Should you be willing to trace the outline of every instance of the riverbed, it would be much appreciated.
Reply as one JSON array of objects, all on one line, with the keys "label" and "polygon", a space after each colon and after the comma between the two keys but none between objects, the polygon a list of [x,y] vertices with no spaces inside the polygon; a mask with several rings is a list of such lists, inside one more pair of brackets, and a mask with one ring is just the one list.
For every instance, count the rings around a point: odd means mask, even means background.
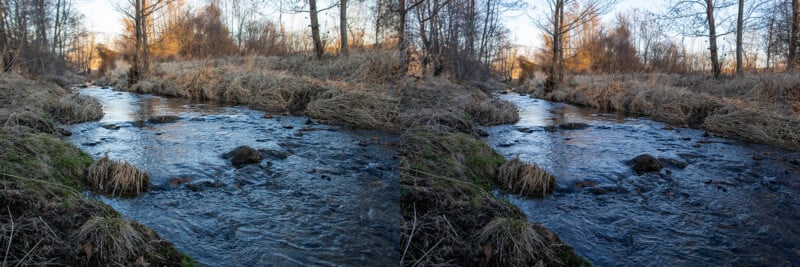
[{"label": "riverbed", "polygon": [[[149,193],[132,199],[124,199],[95,196],[127,217],[146,225],[204,266],[212,266],[395,265],[399,262],[400,226],[398,167],[397,153],[394,148],[397,138],[384,133],[320,124],[307,118],[278,114],[269,114],[244,107],[228,106],[213,102],[196,102],[90,87],[79,92],[99,99],[105,114],[101,121],[78,124],[67,128],[74,134],[67,139],[95,158],[108,154],[111,159],[127,161],[149,174],[151,186]],[[221,155],[243,144],[264,151],[265,159],[258,164],[235,167]],[[177,116],[177,121],[166,123],[147,122],[148,118],[164,115]]]},{"label": "riverbed", "polygon": [[[512,195],[498,194],[522,209],[529,220],[539,222],[557,234],[579,254],[599,266],[707,266],[735,265],[787,266],[800,264],[800,153],[718,137],[704,131],[670,126],[643,118],[634,118],[566,104],[554,103],[514,94],[498,96],[519,106],[521,119],[517,124],[490,127],[485,141],[508,159],[518,155],[523,160],[534,162],[554,174],[557,179],[556,193],[543,199],[524,199]],[[661,159],[664,167],[661,171],[636,175],[628,161],[641,154],[649,154]],[[589,128],[570,130],[557,127],[570,122],[585,123]]]}]

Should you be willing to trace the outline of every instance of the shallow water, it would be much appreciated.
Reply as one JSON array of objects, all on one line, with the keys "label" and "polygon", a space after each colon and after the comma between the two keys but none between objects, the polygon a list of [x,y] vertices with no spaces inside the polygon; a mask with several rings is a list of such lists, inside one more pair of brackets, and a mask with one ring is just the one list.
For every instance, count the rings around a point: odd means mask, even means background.
[{"label": "shallow water", "polygon": [[[105,115],[101,121],[74,125],[70,129],[73,133],[69,140],[97,159],[107,153],[112,159],[126,160],[149,173],[152,186],[148,193],[134,199],[99,198],[127,217],[150,227],[200,263],[207,266],[380,265],[396,265],[399,261],[399,188],[396,151],[391,147],[396,138],[379,132],[354,130],[343,127],[318,124],[306,125],[306,118],[286,116],[264,119],[263,112],[211,103],[194,103],[184,100],[113,91],[109,89],[89,88],[80,92],[96,98],[102,103]],[[272,149],[289,153],[288,158],[266,156],[262,163],[237,169],[220,156],[240,145],[248,145],[257,149]],[[175,115],[181,118],[175,123],[135,125],[134,121],[155,115]],[[296,135],[304,127],[314,128]]]},{"label": "shallow water", "polygon": [[[792,153],[768,146],[752,145],[712,136],[704,137],[704,131],[681,128],[667,130],[664,124],[641,118],[627,118],[621,115],[601,113],[595,110],[539,100],[517,95],[503,95],[499,97],[512,102],[520,108],[521,120],[515,125],[491,127],[486,141],[507,158],[519,155],[522,159],[532,161],[555,174],[557,178],[556,194],[540,200],[521,199],[510,195],[502,195],[525,212],[529,220],[539,222],[556,233],[578,253],[599,266],[635,266],[756,265],[775,266],[800,265],[800,153]],[[627,161],[644,153],[671,160],[660,172],[635,175]],[[565,122],[580,122],[590,124],[588,129],[545,131],[545,126],[558,125]]]}]

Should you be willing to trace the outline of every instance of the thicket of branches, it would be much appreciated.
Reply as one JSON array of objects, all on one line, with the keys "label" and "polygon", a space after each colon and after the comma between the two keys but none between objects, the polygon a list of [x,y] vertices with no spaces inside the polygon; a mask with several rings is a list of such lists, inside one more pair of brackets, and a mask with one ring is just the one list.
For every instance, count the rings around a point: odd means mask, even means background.
[{"label": "thicket of branches", "polygon": [[82,25],[83,15],[75,10],[75,0],[1,0],[0,5],[0,64],[3,72],[16,72],[39,75],[60,74],[69,69],[88,71],[94,54],[92,47],[94,43],[94,36]]}]

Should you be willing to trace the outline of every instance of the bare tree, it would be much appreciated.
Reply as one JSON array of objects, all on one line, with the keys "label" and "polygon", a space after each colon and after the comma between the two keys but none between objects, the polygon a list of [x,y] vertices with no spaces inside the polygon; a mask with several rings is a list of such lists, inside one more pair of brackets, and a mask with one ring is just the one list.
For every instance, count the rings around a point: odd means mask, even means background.
[{"label": "bare tree", "polygon": [[339,16],[340,20],[339,19],[340,35],[340,50],[341,54],[346,55],[348,54],[348,47],[347,24],[347,0],[340,0],[340,12]]},{"label": "bare tree", "polygon": [[[545,83],[545,93],[552,91],[563,83],[564,77],[564,44],[565,36],[580,26],[584,21],[594,20],[601,15],[611,10],[617,2],[616,0],[547,0],[547,19],[542,22],[538,22],[537,26],[544,31],[551,41],[550,54],[551,58],[549,66],[547,68],[548,76]],[[565,12],[567,5],[571,5],[568,13]],[[565,17],[566,14],[571,16]]]},{"label": "bare tree", "polygon": [[798,36],[800,29],[800,0],[791,0],[791,31],[789,39],[789,51],[787,61],[787,71],[793,71],[797,60],[798,40]]},{"label": "bare tree", "polygon": [[126,0],[125,6],[117,5],[116,8],[120,12],[128,19],[132,22],[133,27],[134,51],[131,60],[131,67],[128,74],[128,84],[132,85],[139,81],[144,73],[148,70],[150,61],[149,52],[149,43],[148,38],[149,34],[148,25],[152,25],[153,15],[158,11],[174,0]]},{"label": "bare tree", "polygon": [[685,35],[699,37],[707,37],[709,44],[709,56],[711,63],[711,69],[713,77],[719,77],[721,73],[721,65],[719,60],[717,40],[719,36],[726,35],[734,31],[719,33],[717,31],[717,24],[728,19],[727,17],[721,18],[716,17],[717,12],[728,7],[732,6],[735,2],[723,0],[718,1],[712,0],[678,0],[671,3],[665,18],[675,22],[684,22],[673,25],[680,28],[681,33]]},{"label": "bare tree", "polygon": [[744,18],[744,0],[738,0],[738,13],[737,17],[736,38],[736,74],[741,74],[743,70],[743,47],[742,42],[743,38]]}]

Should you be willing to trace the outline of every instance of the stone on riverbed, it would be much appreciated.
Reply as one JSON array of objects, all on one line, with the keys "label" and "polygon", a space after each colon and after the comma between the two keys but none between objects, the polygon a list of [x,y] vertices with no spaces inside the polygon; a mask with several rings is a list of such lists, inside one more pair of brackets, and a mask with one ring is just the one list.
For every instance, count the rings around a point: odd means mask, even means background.
[{"label": "stone on riverbed", "polygon": [[261,152],[251,147],[247,146],[240,146],[223,155],[223,158],[230,159],[231,163],[237,168],[240,168],[248,164],[255,164],[259,163],[263,159]]},{"label": "stone on riverbed", "polygon": [[558,128],[564,130],[580,130],[585,129],[589,127],[589,125],[584,123],[570,122],[566,123],[564,123],[559,125]]},{"label": "stone on riverbed", "polygon": [[660,171],[662,167],[662,163],[658,159],[651,155],[647,154],[643,154],[636,157],[631,161],[633,164],[633,169],[637,174],[641,174],[647,172],[656,172]]},{"label": "stone on riverbed", "polygon": [[170,123],[177,121],[181,118],[178,117],[173,115],[158,115],[160,116],[155,116],[148,118],[147,122],[152,123],[150,124]]}]

